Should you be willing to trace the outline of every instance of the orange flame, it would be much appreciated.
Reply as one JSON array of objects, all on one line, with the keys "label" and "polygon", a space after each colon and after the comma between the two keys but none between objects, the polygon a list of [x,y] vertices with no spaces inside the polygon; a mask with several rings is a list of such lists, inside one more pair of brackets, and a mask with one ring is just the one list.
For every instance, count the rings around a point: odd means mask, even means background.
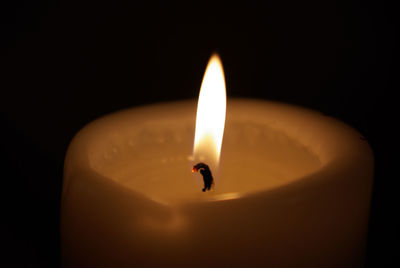
[{"label": "orange flame", "polygon": [[203,79],[199,95],[196,119],[196,125],[194,145],[194,151],[193,155],[194,161],[202,161],[207,163],[210,167],[217,168],[219,162],[224,130],[226,113],[226,92],[225,81],[222,63],[218,55],[213,53],[208,63]]}]

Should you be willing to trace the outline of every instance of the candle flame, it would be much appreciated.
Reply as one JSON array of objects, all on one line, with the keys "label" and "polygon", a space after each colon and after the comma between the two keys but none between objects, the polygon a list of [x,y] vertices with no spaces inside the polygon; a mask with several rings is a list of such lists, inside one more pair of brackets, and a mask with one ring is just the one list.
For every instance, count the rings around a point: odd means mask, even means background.
[{"label": "candle flame", "polygon": [[206,163],[214,169],[218,167],[223,137],[226,112],[226,94],[225,81],[222,63],[218,55],[213,53],[209,61],[205,72],[200,90],[197,110],[193,159],[198,162],[201,161]]}]

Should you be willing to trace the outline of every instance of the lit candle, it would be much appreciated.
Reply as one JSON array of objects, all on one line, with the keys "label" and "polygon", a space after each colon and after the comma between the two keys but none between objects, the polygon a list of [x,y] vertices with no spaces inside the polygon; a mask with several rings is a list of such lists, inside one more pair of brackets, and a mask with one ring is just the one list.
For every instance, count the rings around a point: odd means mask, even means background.
[{"label": "lit candle", "polygon": [[[219,102],[205,105],[201,94],[197,111],[210,114],[197,114],[197,122],[205,125],[196,124],[196,103],[192,101],[173,102],[129,109],[111,114],[94,121],[81,130],[71,142],[65,159],[61,222],[62,258],[64,267],[85,267],[224,266],[323,267],[362,266],[364,253],[373,171],[373,157],[369,146],[357,131],[334,119],[306,109],[275,102],[244,99],[228,99],[225,132],[223,126],[225,122],[225,86],[221,63],[216,55],[210,61],[201,89],[204,94],[217,93],[206,100]],[[193,165],[199,161],[208,164],[215,180],[215,187],[202,193],[202,176],[191,172]],[[193,136],[197,139],[193,152]],[[209,125],[219,124],[211,129]]]}]

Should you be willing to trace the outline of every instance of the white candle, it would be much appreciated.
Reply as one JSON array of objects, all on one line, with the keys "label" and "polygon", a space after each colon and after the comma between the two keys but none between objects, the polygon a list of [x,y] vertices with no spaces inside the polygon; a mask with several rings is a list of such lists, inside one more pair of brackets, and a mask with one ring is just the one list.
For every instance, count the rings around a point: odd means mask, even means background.
[{"label": "white candle", "polygon": [[239,266],[248,267],[252,265],[325,267],[362,266],[366,235],[373,171],[373,157],[368,145],[358,132],[337,120],[306,109],[274,102],[229,98],[218,180],[215,190],[203,193],[198,173],[194,178],[191,172],[196,102],[192,101],[174,102],[130,109],[114,113],[92,122],[79,132],[70,144],[65,162],[61,221],[62,259],[64,267],[186,266]]}]

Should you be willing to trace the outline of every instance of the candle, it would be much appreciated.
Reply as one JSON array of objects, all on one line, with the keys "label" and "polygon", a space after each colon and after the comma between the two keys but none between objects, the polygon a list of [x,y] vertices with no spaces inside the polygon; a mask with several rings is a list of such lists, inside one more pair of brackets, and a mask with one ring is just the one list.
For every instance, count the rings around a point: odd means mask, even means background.
[{"label": "candle", "polygon": [[[317,112],[281,103],[248,99],[228,99],[221,154],[216,150],[220,145],[217,138],[211,150],[219,155],[214,158],[207,150],[193,151],[193,140],[195,135],[196,101],[183,101],[159,104],[123,110],[100,118],[83,128],[71,142],[65,159],[61,221],[62,259],[64,267],[86,267],[223,266],[247,267],[252,266],[319,267],[362,266],[364,253],[373,171],[373,156],[367,143],[358,132],[343,123]],[[201,174],[190,172],[197,160],[207,161],[215,178],[215,187],[210,191],[202,192]],[[214,116],[223,124],[220,114]]]}]

